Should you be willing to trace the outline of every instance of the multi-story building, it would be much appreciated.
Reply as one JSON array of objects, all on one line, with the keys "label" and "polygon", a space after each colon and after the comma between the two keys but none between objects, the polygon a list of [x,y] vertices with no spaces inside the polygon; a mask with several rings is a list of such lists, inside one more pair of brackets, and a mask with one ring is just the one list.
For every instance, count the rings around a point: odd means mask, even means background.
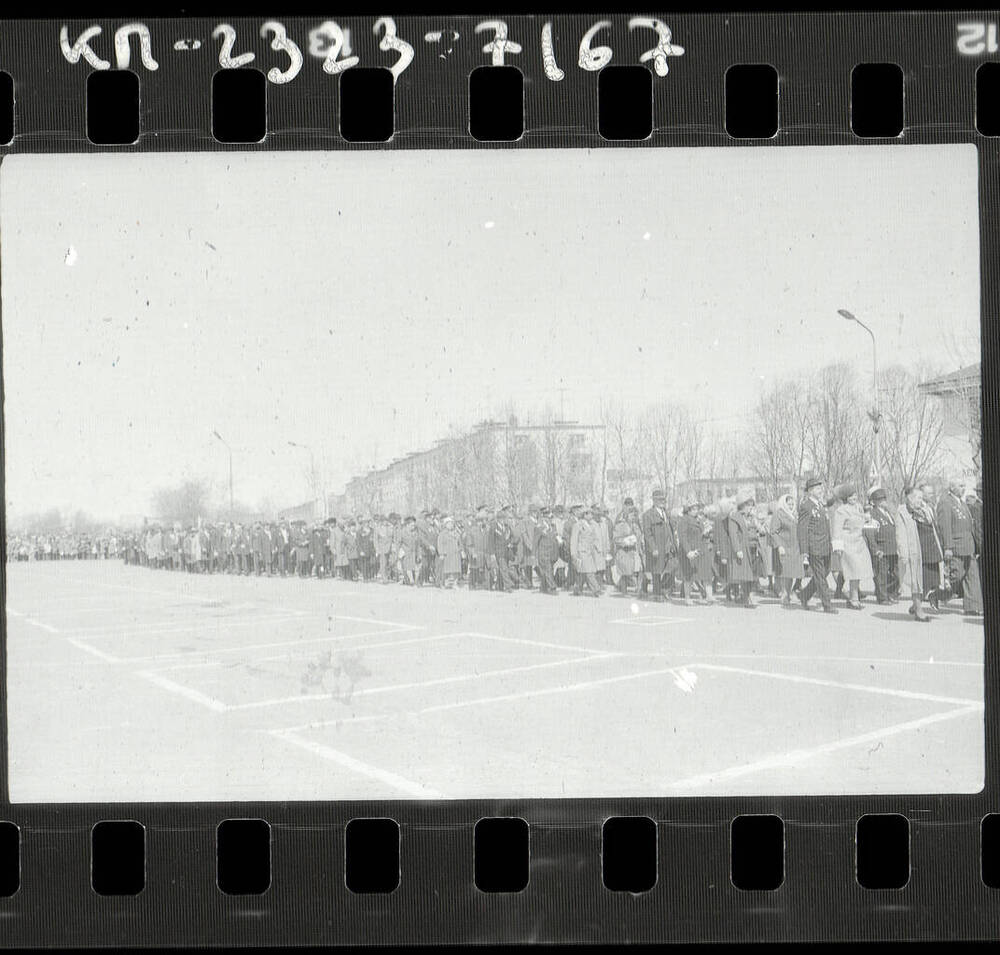
[{"label": "multi-story building", "polygon": [[922,394],[938,397],[942,404],[942,442],[948,465],[951,469],[968,474],[979,474],[982,465],[981,450],[981,363],[975,363],[921,383],[919,389]]},{"label": "multi-story building", "polygon": [[412,453],[349,481],[343,494],[329,497],[329,513],[357,512],[382,513],[394,511],[405,514],[433,508],[448,510],[494,507],[499,502],[522,506],[534,503],[571,503],[600,497],[604,491],[603,426],[560,420],[536,424],[521,423],[514,416],[504,422],[487,419],[466,433],[437,441],[430,449]]}]

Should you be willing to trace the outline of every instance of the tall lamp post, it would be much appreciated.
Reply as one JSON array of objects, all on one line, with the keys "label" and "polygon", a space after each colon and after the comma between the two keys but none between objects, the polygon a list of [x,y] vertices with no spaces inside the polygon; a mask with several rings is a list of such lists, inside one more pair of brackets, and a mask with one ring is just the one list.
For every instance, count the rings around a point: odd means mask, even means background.
[{"label": "tall lamp post", "polygon": [[230,520],[234,513],[233,478],[233,461],[232,450],[230,446],[215,429],[211,434],[225,446],[228,452],[229,470],[229,488]]},{"label": "tall lamp post", "polygon": [[869,415],[873,423],[874,435],[874,457],[873,468],[875,479],[879,481],[880,469],[880,436],[881,414],[879,408],[877,352],[875,335],[871,328],[861,321],[852,313],[845,309],[838,309],[838,314],[848,321],[854,322],[868,332],[872,341],[873,379],[873,408]]},{"label": "tall lamp post", "polygon": [[317,482],[317,473],[315,461],[315,455],[312,447],[304,444],[291,441],[287,441],[289,446],[308,451],[310,458],[310,471],[314,493],[320,491],[323,516],[325,519],[327,506],[325,491],[322,487],[322,481]]}]

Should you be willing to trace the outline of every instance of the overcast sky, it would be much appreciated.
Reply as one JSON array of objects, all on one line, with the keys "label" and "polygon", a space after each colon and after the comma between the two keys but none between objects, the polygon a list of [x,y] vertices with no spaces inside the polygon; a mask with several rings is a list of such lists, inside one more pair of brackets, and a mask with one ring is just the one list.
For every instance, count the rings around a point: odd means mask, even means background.
[{"label": "overcast sky", "polygon": [[941,348],[945,337],[970,344],[978,339],[979,304],[976,152],[970,145],[754,149],[490,150],[168,155],[7,156],[0,167],[0,238],[7,508],[12,517],[50,506],[81,507],[103,517],[147,513],[153,490],[193,475],[224,485],[228,458],[213,429],[234,447],[236,497],[252,504],[266,496],[282,506],[309,498],[308,452],[288,447],[289,440],[312,446],[335,491],[354,473],[423,446],[514,401],[525,409],[564,405],[567,418],[593,419],[601,395],[616,394],[631,402],[684,398],[723,418],[744,414],[764,383],[793,369],[852,359],[869,368],[870,344],[865,332],[835,315],[844,306],[875,328],[883,361],[955,363]]}]

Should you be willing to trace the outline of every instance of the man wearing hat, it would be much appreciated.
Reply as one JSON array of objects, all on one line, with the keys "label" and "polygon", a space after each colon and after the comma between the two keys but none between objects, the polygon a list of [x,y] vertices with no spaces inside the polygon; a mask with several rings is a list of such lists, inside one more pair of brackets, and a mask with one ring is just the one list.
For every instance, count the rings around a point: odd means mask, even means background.
[{"label": "man wearing hat", "polygon": [[810,575],[810,582],[800,590],[799,598],[803,608],[808,609],[809,600],[815,593],[819,594],[824,612],[834,614],[838,612],[832,605],[827,577],[830,571],[830,558],[832,553],[830,525],[824,501],[824,483],[820,478],[812,477],[805,482],[805,494],[799,508],[798,525],[798,541],[803,560],[804,571]]},{"label": "man wearing hat", "polygon": [[887,493],[883,487],[873,487],[869,494],[871,506],[869,521],[863,532],[872,558],[873,577],[878,604],[895,603],[899,588],[898,571],[898,555],[895,519],[887,507]]},{"label": "man wearing hat", "polygon": [[667,514],[665,492],[657,487],[652,493],[652,505],[642,516],[641,523],[646,564],[644,569],[652,575],[653,600],[661,602],[664,598],[664,580],[669,577],[667,592],[672,588],[673,576],[677,566],[677,553],[675,533]]},{"label": "man wearing hat", "polygon": [[983,608],[972,515],[963,498],[962,481],[954,477],[949,483],[948,492],[941,495],[937,505],[937,521],[952,588],[956,595],[961,593],[963,598],[963,609],[966,615],[980,615]]}]

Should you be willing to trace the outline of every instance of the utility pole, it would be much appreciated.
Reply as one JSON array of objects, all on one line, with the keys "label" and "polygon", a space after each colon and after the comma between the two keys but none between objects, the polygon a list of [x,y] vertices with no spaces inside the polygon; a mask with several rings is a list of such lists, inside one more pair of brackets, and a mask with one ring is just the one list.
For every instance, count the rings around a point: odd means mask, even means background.
[{"label": "utility pole", "polygon": [[849,311],[845,309],[838,309],[838,313],[844,318],[859,325],[870,335],[872,341],[873,379],[873,409],[870,415],[873,424],[874,434],[874,457],[873,468],[875,481],[880,481],[880,436],[881,414],[879,408],[877,355],[876,341],[874,332]]}]

